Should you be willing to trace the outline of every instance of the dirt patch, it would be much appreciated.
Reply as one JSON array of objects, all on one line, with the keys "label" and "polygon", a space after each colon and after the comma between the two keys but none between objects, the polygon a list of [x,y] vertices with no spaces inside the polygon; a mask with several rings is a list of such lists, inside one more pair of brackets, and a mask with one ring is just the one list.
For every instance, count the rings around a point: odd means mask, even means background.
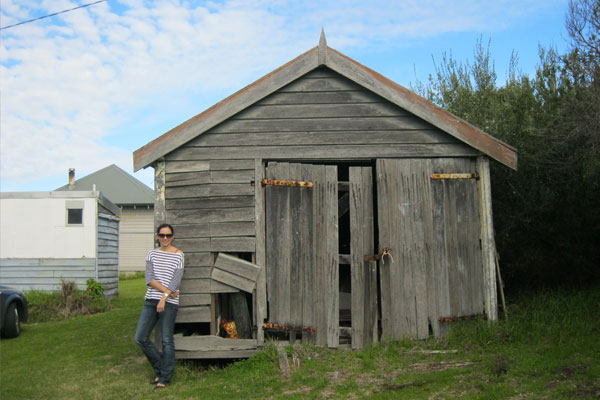
[{"label": "dirt patch", "polygon": [[587,365],[569,365],[567,366],[562,366],[557,368],[556,372],[559,379],[563,380],[567,380],[572,378],[576,375],[580,374],[584,374],[587,370]]},{"label": "dirt patch", "polygon": [[441,371],[458,368],[462,368],[475,364],[472,362],[431,362],[429,363],[416,363],[409,365],[409,368],[422,372],[437,371]]}]

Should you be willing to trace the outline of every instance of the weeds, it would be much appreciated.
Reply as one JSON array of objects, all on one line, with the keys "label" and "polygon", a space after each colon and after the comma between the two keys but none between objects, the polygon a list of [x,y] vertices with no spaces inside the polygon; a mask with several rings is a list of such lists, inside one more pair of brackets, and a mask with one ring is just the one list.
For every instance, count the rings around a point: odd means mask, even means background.
[{"label": "weeds", "polygon": [[107,311],[111,307],[110,303],[103,295],[104,288],[101,284],[92,279],[88,281],[88,288],[86,291],[78,290],[74,282],[72,281],[61,280],[61,292],[50,292],[32,291],[27,293],[29,308],[29,323],[63,320],[76,315],[83,315],[94,314]]}]

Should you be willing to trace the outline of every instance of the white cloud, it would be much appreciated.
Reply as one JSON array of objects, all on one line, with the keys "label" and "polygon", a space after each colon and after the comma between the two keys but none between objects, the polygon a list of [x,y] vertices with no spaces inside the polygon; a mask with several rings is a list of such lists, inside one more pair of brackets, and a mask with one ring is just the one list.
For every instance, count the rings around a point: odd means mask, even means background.
[{"label": "white cloud", "polygon": [[[456,31],[485,31],[503,28],[513,20],[526,18],[532,12],[542,12],[566,1],[521,2],[516,0],[488,1],[467,0],[458,2],[436,1],[318,1],[292,2],[275,0],[200,2],[121,0],[111,1],[1,31],[0,56],[1,109],[0,132],[0,177],[3,182],[24,182],[63,173],[70,167],[76,167],[79,176],[113,163],[131,171],[131,152],[165,131],[141,132],[135,127],[149,129],[141,117],[149,114],[151,122],[177,112],[200,112],[199,105],[206,107],[317,44],[321,27],[325,27],[329,44],[340,50],[375,43],[394,46],[410,38],[420,38]],[[81,2],[62,0],[29,1],[3,0],[1,20],[3,26],[34,17],[78,6]]]}]

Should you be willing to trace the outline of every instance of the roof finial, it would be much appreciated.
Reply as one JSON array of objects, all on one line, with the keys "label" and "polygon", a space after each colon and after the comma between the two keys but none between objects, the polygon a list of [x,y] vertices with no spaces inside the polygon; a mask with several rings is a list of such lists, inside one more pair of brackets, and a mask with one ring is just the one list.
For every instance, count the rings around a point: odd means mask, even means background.
[{"label": "roof finial", "polygon": [[324,28],[322,28],[322,30],[319,42],[318,51],[318,61],[319,65],[325,64],[326,62],[327,48],[327,43],[325,35]]}]

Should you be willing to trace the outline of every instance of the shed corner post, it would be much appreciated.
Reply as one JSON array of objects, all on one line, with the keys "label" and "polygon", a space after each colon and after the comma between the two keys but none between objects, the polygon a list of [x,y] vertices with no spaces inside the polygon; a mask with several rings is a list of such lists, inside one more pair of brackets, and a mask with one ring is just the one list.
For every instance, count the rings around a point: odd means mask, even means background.
[{"label": "shed corner post", "polygon": [[486,314],[489,321],[496,321],[498,318],[497,302],[496,259],[496,248],[494,234],[490,175],[489,160],[487,156],[479,156],[477,159],[477,171],[480,178],[478,182],[480,206],[481,224],[481,236],[483,272],[483,286],[484,308]]},{"label": "shed corner post", "polygon": [[254,194],[255,198],[255,233],[256,237],[255,260],[255,264],[261,268],[256,282],[255,309],[255,323],[257,324],[256,337],[258,345],[262,346],[264,342],[264,338],[263,323],[266,317],[267,308],[266,267],[266,238],[265,215],[265,206],[264,191],[260,183],[264,177],[264,167],[262,159],[255,159],[255,190]]},{"label": "shed corner post", "polygon": [[162,223],[166,222],[166,199],[165,195],[166,177],[166,163],[163,158],[153,164],[155,170],[154,173],[155,178],[154,183],[155,202],[154,207],[154,226],[155,230]]}]

